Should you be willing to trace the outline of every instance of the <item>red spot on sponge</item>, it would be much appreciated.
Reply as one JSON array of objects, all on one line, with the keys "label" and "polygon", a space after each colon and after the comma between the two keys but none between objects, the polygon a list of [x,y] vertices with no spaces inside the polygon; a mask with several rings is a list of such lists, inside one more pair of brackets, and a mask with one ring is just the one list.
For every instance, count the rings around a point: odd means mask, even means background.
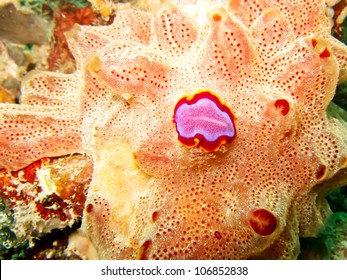
[{"label": "red spot on sponge", "polygon": [[215,231],[215,233],[214,234],[216,238],[220,240],[222,237],[219,231]]},{"label": "red spot on sponge", "polygon": [[[331,52],[326,48],[320,53],[320,58],[327,58],[331,56]],[[316,39],[312,39],[311,41],[312,45],[314,48],[318,45],[318,41]]]},{"label": "red spot on sponge", "polygon": [[257,234],[265,236],[272,234],[275,230],[277,226],[277,221],[275,217],[272,213],[265,209],[259,209],[252,211],[250,215],[249,221],[252,228]]},{"label": "red spot on sponge", "polygon": [[94,207],[93,206],[92,204],[88,204],[86,207],[86,212],[88,213],[92,212]]},{"label": "red spot on sponge", "polygon": [[322,165],[319,165],[316,171],[316,178],[319,180],[323,178],[324,178],[324,177],[326,173],[326,169],[327,169],[325,165],[321,164]]},{"label": "red spot on sponge", "polygon": [[152,244],[152,240],[146,240],[142,245],[140,248],[140,253],[139,258],[140,260],[144,260],[148,259],[147,254],[146,254],[148,249]]},{"label": "red spot on sponge", "polygon": [[279,99],[275,101],[274,105],[277,110],[281,112],[280,113],[284,116],[287,115],[290,109],[290,106],[288,101],[284,99]]},{"label": "red spot on sponge", "polygon": [[312,39],[311,43],[312,41],[312,46],[315,47],[318,43],[319,42],[315,39]]},{"label": "red spot on sponge", "polygon": [[330,52],[326,47],[320,54],[320,58],[326,58],[330,57],[331,53]]}]

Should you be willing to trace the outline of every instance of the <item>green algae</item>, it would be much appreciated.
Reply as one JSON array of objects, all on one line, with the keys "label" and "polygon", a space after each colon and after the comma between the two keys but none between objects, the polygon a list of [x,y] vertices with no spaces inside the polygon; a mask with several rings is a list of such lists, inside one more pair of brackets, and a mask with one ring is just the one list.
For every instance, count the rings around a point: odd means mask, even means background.
[{"label": "green algae", "polygon": [[324,241],[325,246],[327,249],[327,254],[326,259],[346,259],[347,249],[347,213],[343,212],[336,212],[331,215],[329,219],[326,227],[323,232],[321,232],[320,236]]},{"label": "green algae", "polygon": [[347,44],[347,16],[344,20],[341,29],[342,27],[342,32],[341,39],[340,39],[343,43]]},{"label": "green algae", "polygon": [[11,229],[13,225],[14,221],[14,219],[10,210],[3,199],[0,199],[0,259],[4,259],[8,257],[5,256],[11,255],[11,257],[14,253],[12,252],[17,252],[16,248],[20,246],[20,243],[17,238],[15,234]]}]

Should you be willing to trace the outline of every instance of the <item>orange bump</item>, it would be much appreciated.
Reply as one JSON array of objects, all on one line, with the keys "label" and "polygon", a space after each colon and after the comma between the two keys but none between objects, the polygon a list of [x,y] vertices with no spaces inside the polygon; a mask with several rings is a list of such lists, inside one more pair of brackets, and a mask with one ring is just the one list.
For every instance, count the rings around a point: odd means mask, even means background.
[{"label": "orange bump", "polygon": [[212,17],[213,19],[213,20],[217,22],[220,21],[221,21],[222,18],[220,14],[216,13],[215,14],[214,13]]}]

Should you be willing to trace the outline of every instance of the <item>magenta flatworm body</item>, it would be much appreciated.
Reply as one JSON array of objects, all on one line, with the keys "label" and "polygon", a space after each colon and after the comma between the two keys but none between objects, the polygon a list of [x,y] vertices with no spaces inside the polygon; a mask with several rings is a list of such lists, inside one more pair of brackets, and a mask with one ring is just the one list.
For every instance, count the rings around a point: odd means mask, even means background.
[{"label": "magenta flatworm body", "polygon": [[234,121],[234,116],[230,109],[220,101],[220,99],[209,91],[199,91],[191,97],[187,96],[180,99],[176,105],[174,111],[174,121],[176,125],[176,130],[178,134],[178,140],[184,145],[190,148],[193,147],[199,147],[208,152],[217,151],[221,145],[232,142],[236,135],[236,131]]}]

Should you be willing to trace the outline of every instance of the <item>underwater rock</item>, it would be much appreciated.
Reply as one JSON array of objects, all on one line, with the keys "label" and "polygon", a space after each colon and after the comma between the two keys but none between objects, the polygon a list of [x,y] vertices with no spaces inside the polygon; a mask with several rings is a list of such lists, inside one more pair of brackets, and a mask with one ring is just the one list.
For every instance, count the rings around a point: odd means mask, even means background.
[{"label": "underwater rock", "polygon": [[16,7],[12,4],[10,4],[0,7],[0,38],[5,39],[13,43],[24,44],[42,44],[46,43],[47,39],[46,35],[47,27],[47,23],[42,19],[36,15],[32,14],[24,14],[21,12],[17,11]]},{"label": "underwater rock", "polygon": [[[6,229],[6,236],[3,234],[4,239],[11,232],[17,241],[7,248],[7,250],[29,240],[30,246],[34,245],[35,238],[40,237],[48,233],[54,229],[62,229],[73,224],[81,219],[82,214],[86,197],[87,188],[91,180],[92,166],[90,159],[79,155],[75,155],[67,157],[47,159],[42,159],[32,164],[21,170],[13,172],[0,171],[0,202],[3,201],[0,205],[0,228]],[[10,223],[7,213],[11,210],[11,218]],[[7,205],[6,212],[1,205]],[[0,255],[5,254],[0,249]]]}]

